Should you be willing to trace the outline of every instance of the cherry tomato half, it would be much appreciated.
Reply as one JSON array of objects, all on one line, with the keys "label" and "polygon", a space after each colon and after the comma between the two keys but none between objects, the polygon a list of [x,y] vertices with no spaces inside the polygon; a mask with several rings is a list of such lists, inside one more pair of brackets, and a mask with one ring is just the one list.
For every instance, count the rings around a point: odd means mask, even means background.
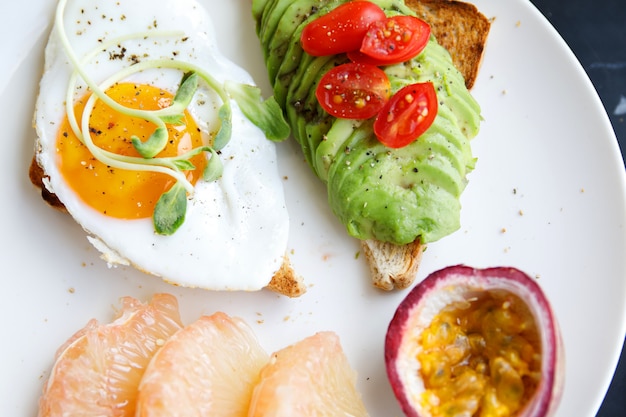
[{"label": "cherry tomato half", "polygon": [[431,126],[437,114],[438,106],[438,101],[435,89],[431,82],[412,84],[404,87],[395,93],[379,113],[374,123],[374,131],[378,139],[385,145],[391,148],[400,148],[407,145],[415,140]]},{"label": "cherry tomato half", "polygon": [[386,74],[378,67],[366,64],[348,63],[335,67],[327,72],[321,79],[316,89],[316,96],[323,109],[333,116],[340,118],[355,119],[367,119],[376,115],[383,107],[388,100],[391,94],[390,82]]},{"label": "cherry tomato half", "polygon": [[429,24],[420,19],[412,16],[394,16],[371,23],[359,50],[347,54],[352,61],[367,63],[374,65],[389,65],[404,62],[418,55],[427,45],[431,32]]},{"label": "cherry tomato half", "polygon": [[368,1],[352,1],[341,5],[324,15],[312,21],[305,26],[301,35],[301,43],[304,51],[314,56],[324,56],[337,54],[359,49],[371,23],[385,18],[385,13],[379,6]]}]

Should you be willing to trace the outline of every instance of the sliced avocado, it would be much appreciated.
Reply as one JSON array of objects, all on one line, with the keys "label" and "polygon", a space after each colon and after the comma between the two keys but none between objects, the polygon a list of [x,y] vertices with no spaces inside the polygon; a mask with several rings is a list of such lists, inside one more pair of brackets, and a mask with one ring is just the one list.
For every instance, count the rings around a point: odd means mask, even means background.
[{"label": "sliced avocado", "polygon": [[[308,163],[319,178],[327,184],[328,200],[333,211],[345,226],[349,234],[360,239],[375,239],[400,244],[412,242],[418,237],[425,243],[434,241],[460,228],[460,196],[467,183],[466,175],[475,167],[469,140],[477,134],[481,120],[479,105],[465,88],[463,77],[453,66],[449,53],[432,37],[422,54],[408,62],[383,68],[390,80],[393,92],[410,83],[430,81],[435,85],[439,102],[438,114],[433,124],[418,140],[403,148],[391,149],[381,144],[372,131],[373,120],[360,121],[336,119],[322,109],[315,96],[315,90],[323,74],[331,68],[348,60],[344,54],[326,57],[313,57],[303,51],[300,42],[301,33],[306,24],[347,0],[254,0],[253,9],[259,25],[258,33],[265,52],[266,63],[276,99],[281,106]],[[387,15],[415,13],[400,0],[371,0],[384,9]]]},{"label": "sliced avocado", "polygon": [[[262,23],[260,31],[258,32],[260,41],[264,44],[268,44],[274,36],[280,22],[288,7],[292,6],[295,2],[292,0],[274,0],[271,5],[264,10]],[[286,40],[291,36],[285,36]]]},{"label": "sliced avocado", "polygon": [[272,3],[272,0],[253,0],[252,3],[252,13],[253,17],[257,22],[257,34],[260,27],[261,21],[261,17],[263,13],[268,7],[269,4]]}]

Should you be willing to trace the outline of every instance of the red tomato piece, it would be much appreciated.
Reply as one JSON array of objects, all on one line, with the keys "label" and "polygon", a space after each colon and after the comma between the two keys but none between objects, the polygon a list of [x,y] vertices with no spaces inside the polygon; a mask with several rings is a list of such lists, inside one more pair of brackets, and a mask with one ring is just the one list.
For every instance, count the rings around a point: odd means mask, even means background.
[{"label": "red tomato piece", "polygon": [[391,148],[400,148],[409,144],[415,140],[431,126],[437,114],[438,108],[438,101],[435,89],[431,82],[412,84],[404,87],[394,94],[380,112],[374,123],[374,131],[380,142]]},{"label": "red tomato piece", "polygon": [[431,33],[430,26],[421,19],[411,16],[394,16],[371,23],[359,50],[348,54],[349,58],[355,62],[369,63],[375,65],[390,65],[407,61],[421,53],[427,44]]},{"label": "red tomato piece", "polygon": [[386,74],[378,67],[365,64],[347,63],[335,67],[327,72],[321,79],[316,89],[316,96],[323,109],[331,115],[339,118],[356,119],[367,119],[376,115],[383,107],[388,100],[391,94],[390,82]]},{"label": "red tomato piece", "polygon": [[337,54],[359,49],[371,23],[385,18],[385,13],[379,6],[368,1],[352,1],[341,5],[324,15],[312,21],[305,26],[301,35],[301,44],[304,51],[314,56],[324,56]]}]

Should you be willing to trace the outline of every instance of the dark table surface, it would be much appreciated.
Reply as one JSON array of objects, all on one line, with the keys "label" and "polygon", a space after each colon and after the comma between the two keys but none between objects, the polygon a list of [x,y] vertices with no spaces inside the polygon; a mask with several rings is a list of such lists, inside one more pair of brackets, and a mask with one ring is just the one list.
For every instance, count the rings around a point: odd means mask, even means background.
[{"label": "dark table surface", "polygon": [[[626,161],[626,109],[623,109],[626,101],[626,2],[622,0],[531,0],[558,31],[577,57],[593,83],[603,103],[614,128],[623,156]],[[623,348],[621,357],[612,382],[597,417],[626,417],[626,349]]]}]

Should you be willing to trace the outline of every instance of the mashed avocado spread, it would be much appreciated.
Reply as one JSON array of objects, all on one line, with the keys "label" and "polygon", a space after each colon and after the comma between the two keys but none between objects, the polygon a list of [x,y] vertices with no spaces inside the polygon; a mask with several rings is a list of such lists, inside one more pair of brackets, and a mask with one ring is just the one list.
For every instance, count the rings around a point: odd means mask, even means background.
[{"label": "mashed avocado spread", "polygon": [[[478,132],[481,119],[479,106],[466,88],[463,77],[453,65],[449,53],[432,37],[423,52],[412,60],[383,68],[391,81],[393,93],[408,84],[429,81],[434,83],[439,101],[438,113],[433,125],[417,140],[403,148],[391,149],[380,143],[374,135],[371,120],[356,120],[338,119],[326,113],[320,106],[315,96],[315,89],[320,78],[333,67],[349,61],[345,54],[317,57],[305,53],[300,46],[300,34],[307,23],[347,1],[343,0],[253,0],[253,12],[275,98],[283,109],[294,136],[301,146],[307,161],[319,178],[327,184],[329,202],[333,211],[346,227],[349,234],[359,239],[373,239],[400,244],[411,243],[419,237],[423,243],[435,241],[457,230],[460,226],[460,196],[467,183],[466,174],[472,170],[475,162],[469,142]],[[415,15],[401,0],[374,0],[388,15],[399,14]]]}]

